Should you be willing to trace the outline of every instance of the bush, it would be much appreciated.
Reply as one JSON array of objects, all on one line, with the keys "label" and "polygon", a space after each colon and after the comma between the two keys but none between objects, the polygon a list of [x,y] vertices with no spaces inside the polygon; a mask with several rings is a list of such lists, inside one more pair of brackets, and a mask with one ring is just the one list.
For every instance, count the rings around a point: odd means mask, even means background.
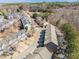
[{"label": "bush", "polygon": [[65,37],[65,41],[66,40],[68,44],[67,45],[66,54],[68,55],[68,59],[70,57],[74,57],[72,56],[70,56],[73,52],[77,50],[77,47],[75,43],[76,43],[77,35],[77,33],[74,27],[75,26],[71,26],[73,25],[66,23],[68,24],[64,24],[61,26],[61,30],[64,32]]},{"label": "bush", "polygon": [[38,14],[33,14],[32,18],[36,18]]}]

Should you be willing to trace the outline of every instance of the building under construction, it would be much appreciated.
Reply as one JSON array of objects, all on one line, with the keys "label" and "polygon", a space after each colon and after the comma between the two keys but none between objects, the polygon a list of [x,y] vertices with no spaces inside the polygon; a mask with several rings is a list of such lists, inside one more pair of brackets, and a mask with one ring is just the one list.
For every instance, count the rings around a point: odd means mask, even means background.
[{"label": "building under construction", "polygon": [[[1,36],[0,43],[0,55],[4,53],[7,49],[13,45],[15,44],[13,43],[16,43],[17,41],[17,43],[22,40],[26,39],[27,35],[27,33],[30,33],[28,31],[32,30],[31,29],[31,25],[32,25],[29,21],[30,17],[29,20],[27,16],[23,16],[19,14],[7,14],[4,16],[0,16],[0,35],[1,33],[0,38]],[[12,31],[16,29],[19,31]]]}]

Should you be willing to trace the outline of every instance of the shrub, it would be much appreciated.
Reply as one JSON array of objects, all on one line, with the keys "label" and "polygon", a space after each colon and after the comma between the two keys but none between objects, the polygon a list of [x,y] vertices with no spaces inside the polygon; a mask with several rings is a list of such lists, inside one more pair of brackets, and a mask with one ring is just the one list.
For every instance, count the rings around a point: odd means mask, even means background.
[{"label": "shrub", "polygon": [[[77,50],[77,47],[75,43],[76,43],[76,39],[77,39],[77,34],[76,34],[77,33],[75,29],[74,26],[72,26],[71,24],[68,24],[68,23],[64,24],[61,26],[61,29],[64,32],[64,35],[65,35],[65,39],[67,41],[68,44],[67,45],[66,53],[68,55],[68,57],[71,57],[70,55],[75,51]],[[73,56],[72,57],[73,57]]]},{"label": "shrub", "polygon": [[36,18],[37,16],[37,14],[33,14],[32,18]]}]

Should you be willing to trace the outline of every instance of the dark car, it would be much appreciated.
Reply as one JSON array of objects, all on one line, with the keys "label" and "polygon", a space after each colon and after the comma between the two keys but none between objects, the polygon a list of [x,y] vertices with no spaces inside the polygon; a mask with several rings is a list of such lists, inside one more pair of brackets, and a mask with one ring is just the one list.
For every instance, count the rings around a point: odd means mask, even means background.
[{"label": "dark car", "polygon": [[45,33],[44,35],[40,35],[40,38],[44,39],[45,37]]},{"label": "dark car", "polygon": [[39,47],[44,47],[44,43],[39,43]]}]

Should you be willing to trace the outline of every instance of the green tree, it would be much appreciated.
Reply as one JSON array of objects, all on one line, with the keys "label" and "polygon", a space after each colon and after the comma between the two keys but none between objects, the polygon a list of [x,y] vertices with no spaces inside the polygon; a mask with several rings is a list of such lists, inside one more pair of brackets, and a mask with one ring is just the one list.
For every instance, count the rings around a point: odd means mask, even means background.
[{"label": "green tree", "polygon": [[33,14],[32,18],[36,18],[37,16],[36,12],[35,14]]},{"label": "green tree", "polygon": [[77,48],[75,44],[76,42],[75,41],[77,37],[76,38],[76,33],[75,29],[71,24],[67,23],[68,24],[63,24],[61,27],[62,31],[63,31],[65,36],[65,40],[66,40],[68,44],[67,45],[66,53],[68,54],[68,58],[75,49],[76,51],[76,47]]}]

